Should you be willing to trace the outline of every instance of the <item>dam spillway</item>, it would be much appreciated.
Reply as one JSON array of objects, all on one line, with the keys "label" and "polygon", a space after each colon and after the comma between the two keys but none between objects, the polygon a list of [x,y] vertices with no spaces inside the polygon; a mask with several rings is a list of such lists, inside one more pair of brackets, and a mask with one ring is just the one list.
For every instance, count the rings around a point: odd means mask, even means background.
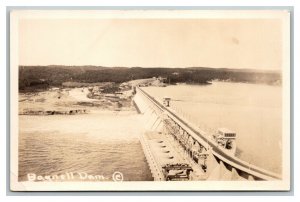
[{"label": "dam spillway", "polygon": [[236,157],[218,145],[212,138],[211,134],[206,133],[189,121],[180,116],[176,111],[169,107],[165,106],[142,89],[136,86],[133,101],[139,112],[142,114],[147,132],[140,137],[141,143],[152,174],[155,180],[168,180],[176,175],[178,178],[175,180],[266,180],[280,180],[281,176],[275,173],[263,169],[242,160]]}]

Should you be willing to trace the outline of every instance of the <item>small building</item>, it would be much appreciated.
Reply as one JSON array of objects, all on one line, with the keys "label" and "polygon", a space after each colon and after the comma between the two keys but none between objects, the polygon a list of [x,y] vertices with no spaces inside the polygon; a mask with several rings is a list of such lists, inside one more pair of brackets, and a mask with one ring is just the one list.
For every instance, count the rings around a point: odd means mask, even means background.
[{"label": "small building", "polygon": [[171,98],[167,97],[164,97],[163,100],[163,104],[165,107],[169,107],[170,106],[170,102]]},{"label": "small building", "polygon": [[229,139],[236,139],[236,133],[226,128],[219,128],[218,131],[218,138]]}]

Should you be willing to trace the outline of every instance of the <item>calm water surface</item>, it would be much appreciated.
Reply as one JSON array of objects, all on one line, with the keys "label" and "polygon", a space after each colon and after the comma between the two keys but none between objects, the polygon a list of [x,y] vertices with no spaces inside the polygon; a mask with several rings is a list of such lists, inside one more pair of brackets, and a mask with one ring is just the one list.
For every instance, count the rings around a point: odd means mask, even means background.
[{"label": "calm water surface", "polygon": [[281,173],[281,148],[282,128],[281,124],[282,120],[281,113],[282,107],[281,92],[282,88],[277,86],[262,85],[256,84],[233,83],[223,82],[215,82],[211,85],[176,85],[163,88],[155,87],[147,87],[143,89],[160,101],[165,96],[171,97],[171,107],[187,119],[195,123],[202,129],[208,132],[212,133],[218,128],[225,127],[234,131],[237,133],[237,143],[238,149],[237,156],[242,159],[271,171]]}]

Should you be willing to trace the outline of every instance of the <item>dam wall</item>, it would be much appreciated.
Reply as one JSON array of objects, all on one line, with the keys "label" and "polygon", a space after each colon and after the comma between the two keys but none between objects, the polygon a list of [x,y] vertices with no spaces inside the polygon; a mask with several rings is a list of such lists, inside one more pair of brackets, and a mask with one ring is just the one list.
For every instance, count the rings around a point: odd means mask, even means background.
[{"label": "dam wall", "polygon": [[162,111],[158,109],[150,103],[148,99],[145,99],[147,98],[141,95],[143,94],[138,93],[134,96],[133,101],[134,103],[138,109],[139,113],[140,113],[143,115],[143,119],[146,130],[161,132],[163,128],[163,117]]},{"label": "dam wall", "polygon": [[[221,148],[209,137],[212,137],[182,117],[170,107],[166,107],[149,95],[142,89],[136,86],[136,93],[133,99],[134,103],[142,115],[146,131],[158,134],[156,135],[143,135],[141,139],[142,146],[150,168],[155,180],[165,180],[161,168],[163,164],[159,162],[169,162],[166,157],[166,155],[160,155],[160,150],[164,153],[166,148],[172,148],[168,150],[172,153],[171,157],[180,161],[187,163],[193,167],[194,174],[190,180],[277,180],[282,179],[280,175],[271,172],[245,162]],[[165,148],[160,147],[160,143],[163,143]]]}]

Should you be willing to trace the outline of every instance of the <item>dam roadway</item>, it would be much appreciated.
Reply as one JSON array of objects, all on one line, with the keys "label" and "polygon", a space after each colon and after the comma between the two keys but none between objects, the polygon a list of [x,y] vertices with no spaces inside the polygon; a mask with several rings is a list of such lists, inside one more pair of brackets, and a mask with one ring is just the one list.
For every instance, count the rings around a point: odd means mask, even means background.
[{"label": "dam roadway", "polygon": [[251,180],[280,180],[281,176],[277,174],[258,167],[240,159],[229,153],[223,148],[220,148],[218,144],[208,135],[203,131],[182,117],[175,111],[168,107],[166,107],[139,87],[136,87],[136,96],[142,96],[143,98],[151,108],[159,114],[163,114],[163,116],[167,117],[173,121],[176,125],[190,135],[190,136],[207,150],[210,150],[216,159],[218,159],[219,163],[225,167],[233,172],[233,170],[241,176],[242,176],[246,179]]}]

